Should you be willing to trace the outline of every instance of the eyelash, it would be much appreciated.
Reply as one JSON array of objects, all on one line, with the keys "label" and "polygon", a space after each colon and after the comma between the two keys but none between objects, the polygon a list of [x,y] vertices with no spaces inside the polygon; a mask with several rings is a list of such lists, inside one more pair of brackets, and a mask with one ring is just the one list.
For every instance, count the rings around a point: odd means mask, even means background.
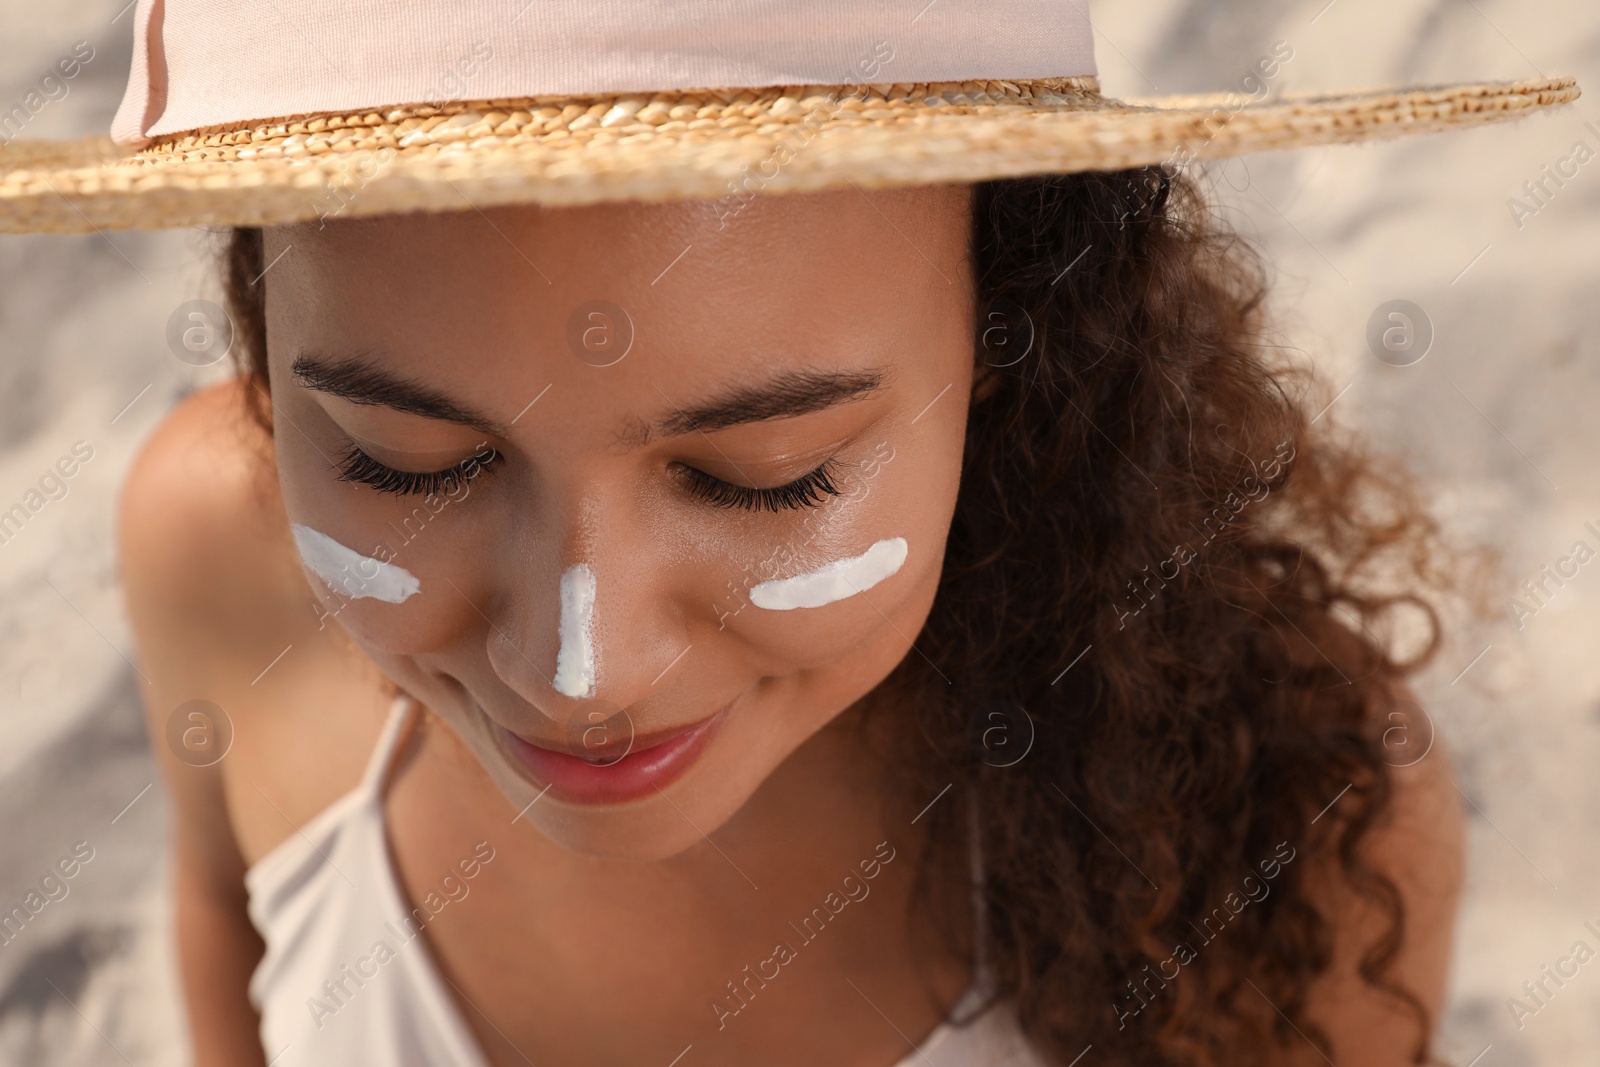
[{"label": "eyelash", "polygon": [[[840,495],[841,491],[834,482],[835,461],[830,458],[814,470],[784,485],[767,488],[750,488],[729,483],[691,467],[684,467],[682,475],[690,492],[704,502],[716,507],[773,512],[819,506],[827,497]],[[466,466],[476,460],[481,472],[499,459],[499,452],[489,449],[442,471],[422,472],[400,471],[381,463],[352,443],[345,449],[339,465],[339,480],[363,484],[381,492],[397,495],[450,494],[467,478]]]},{"label": "eyelash", "polygon": [[339,480],[367,485],[380,492],[398,495],[428,495],[454,492],[468,477],[467,466],[476,463],[480,473],[500,458],[498,452],[491,448],[444,470],[427,472],[399,471],[376,460],[352,443],[346,447],[339,465]]},{"label": "eyelash", "polygon": [[814,470],[787,484],[769,488],[752,488],[734,485],[690,467],[683,468],[683,477],[691,493],[703,501],[716,507],[741,509],[749,511],[777,511],[819,506],[826,497],[840,495],[841,491],[834,482],[835,461],[831,458]]}]

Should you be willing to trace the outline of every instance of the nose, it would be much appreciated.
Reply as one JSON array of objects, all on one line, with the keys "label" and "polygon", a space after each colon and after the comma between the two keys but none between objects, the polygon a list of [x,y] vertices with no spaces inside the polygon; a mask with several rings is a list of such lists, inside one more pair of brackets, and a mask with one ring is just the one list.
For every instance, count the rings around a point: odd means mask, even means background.
[{"label": "nose", "polygon": [[593,567],[584,561],[570,565],[562,572],[559,584],[559,622],[557,631],[559,643],[552,686],[558,693],[571,698],[586,698],[593,695],[596,677],[593,630],[597,583]]},{"label": "nose", "polygon": [[525,701],[560,726],[590,728],[643,701],[671,676],[669,670],[689,643],[683,610],[658,559],[651,533],[627,514],[626,503],[602,510],[593,498],[586,500],[581,519],[535,533],[529,551],[513,553],[516,560],[491,636],[489,659],[499,678]]}]

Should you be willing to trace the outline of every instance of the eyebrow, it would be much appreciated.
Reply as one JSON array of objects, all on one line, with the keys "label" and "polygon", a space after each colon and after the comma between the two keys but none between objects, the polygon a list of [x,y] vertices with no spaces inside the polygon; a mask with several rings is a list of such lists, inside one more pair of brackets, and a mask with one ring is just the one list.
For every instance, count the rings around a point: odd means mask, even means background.
[{"label": "eyebrow", "polygon": [[493,417],[460,404],[437,390],[395,375],[369,356],[336,361],[301,352],[293,361],[290,368],[292,376],[302,386],[338,397],[354,404],[387,407],[400,412],[462,424],[493,436],[504,437],[510,432]]},{"label": "eyebrow", "polygon": [[[738,425],[799,416],[868,397],[879,390],[891,376],[887,368],[876,367],[850,371],[786,370],[760,383],[738,386],[686,408],[662,394],[675,410],[651,424],[634,418],[621,436],[626,443],[637,448],[656,438],[674,437],[693,432],[712,432]],[[511,431],[491,416],[461,404],[437,390],[394,374],[369,354],[336,361],[310,353],[301,353],[291,362],[291,375],[298,384],[357,404],[387,407],[405,413],[462,424],[497,437],[508,437]]]},{"label": "eyebrow", "polygon": [[812,369],[784,371],[760,383],[736,387],[685,409],[674,404],[675,411],[650,426],[635,422],[629,435],[638,445],[647,442],[652,436],[669,437],[694,432],[706,433],[744,424],[799,416],[865,398],[879,390],[889,378],[888,368],[870,368],[856,371],[829,371]]}]

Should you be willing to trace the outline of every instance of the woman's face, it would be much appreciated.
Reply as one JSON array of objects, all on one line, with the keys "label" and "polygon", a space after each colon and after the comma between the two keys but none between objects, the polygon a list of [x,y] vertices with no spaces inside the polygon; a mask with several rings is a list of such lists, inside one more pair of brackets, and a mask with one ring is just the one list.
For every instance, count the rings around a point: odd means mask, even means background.
[{"label": "woman's face", "polygon": [[958,481],[974,354],[967,186],[757,198],[732,217],[708,203],[500,209],[297,225],[267,232],[267,325],[277,455],[287,512],[317,597],[377,665],[448,721],[522,816],[566,848],[593,855],[662,859],[694,844],[733,815],[800,746],[883,679],[910,650],[933,602]]}]

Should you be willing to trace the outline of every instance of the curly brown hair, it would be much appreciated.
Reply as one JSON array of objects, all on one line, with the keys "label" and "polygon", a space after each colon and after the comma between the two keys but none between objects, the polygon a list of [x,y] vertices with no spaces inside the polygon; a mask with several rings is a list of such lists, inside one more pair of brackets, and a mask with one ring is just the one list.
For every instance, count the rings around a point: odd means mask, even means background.
[{"label": "curly brown hair", "polygon": [[[1362,979],[1397,1000],[1416,1021],[1415,1063],[1430,1060],[1428,1010],[1392,976],[1406,923],[1399,889],[1358,851],[1393,802],[1392,770],[1374,723],[1390,705],[1393,682],[1429,660],[1440,642],[1438,614],[1424,590],[1444,584],[1435,549],[1438,531],[1403,471],[1307,415],[1321,384],[1269,343],[1264,310],[1268,285],[1259,254],[1215,218],[1193,177],[1156,166],[1127,171],[991,181],[975,187],[971,233],[980,377],[970,414],[960,492],[937,598],[917,645],[863,706],[901,708],[924,743],[902,748],[895,798],[910,814],[953,785],[974,794],[975,805],[933,804],[918,882],[921,907],[965,877],[971,826],[981,832],[984,906],[995,995],[1015,1000],[1025,1030],[1052,1060],[1066,1065],[1092,1042],[1102,1065],[1265,1064],[1300,1032],[1327,1053],[1328,1037],[1307,1018],[1307,989],[1332,961],[1333,925],[1312,903],[1304,854],[1332,852],[1350,890],[1377,904],[1387,929],[1360,957]],[[269,432],[261,230],[235,229],[225,249],[224,278],[253,416]],[[1424,637],[1402,658],[1392,648],[1396,607],[1420,608]],[[1281,1011],[1262,1013],[1250,984]]]}]

